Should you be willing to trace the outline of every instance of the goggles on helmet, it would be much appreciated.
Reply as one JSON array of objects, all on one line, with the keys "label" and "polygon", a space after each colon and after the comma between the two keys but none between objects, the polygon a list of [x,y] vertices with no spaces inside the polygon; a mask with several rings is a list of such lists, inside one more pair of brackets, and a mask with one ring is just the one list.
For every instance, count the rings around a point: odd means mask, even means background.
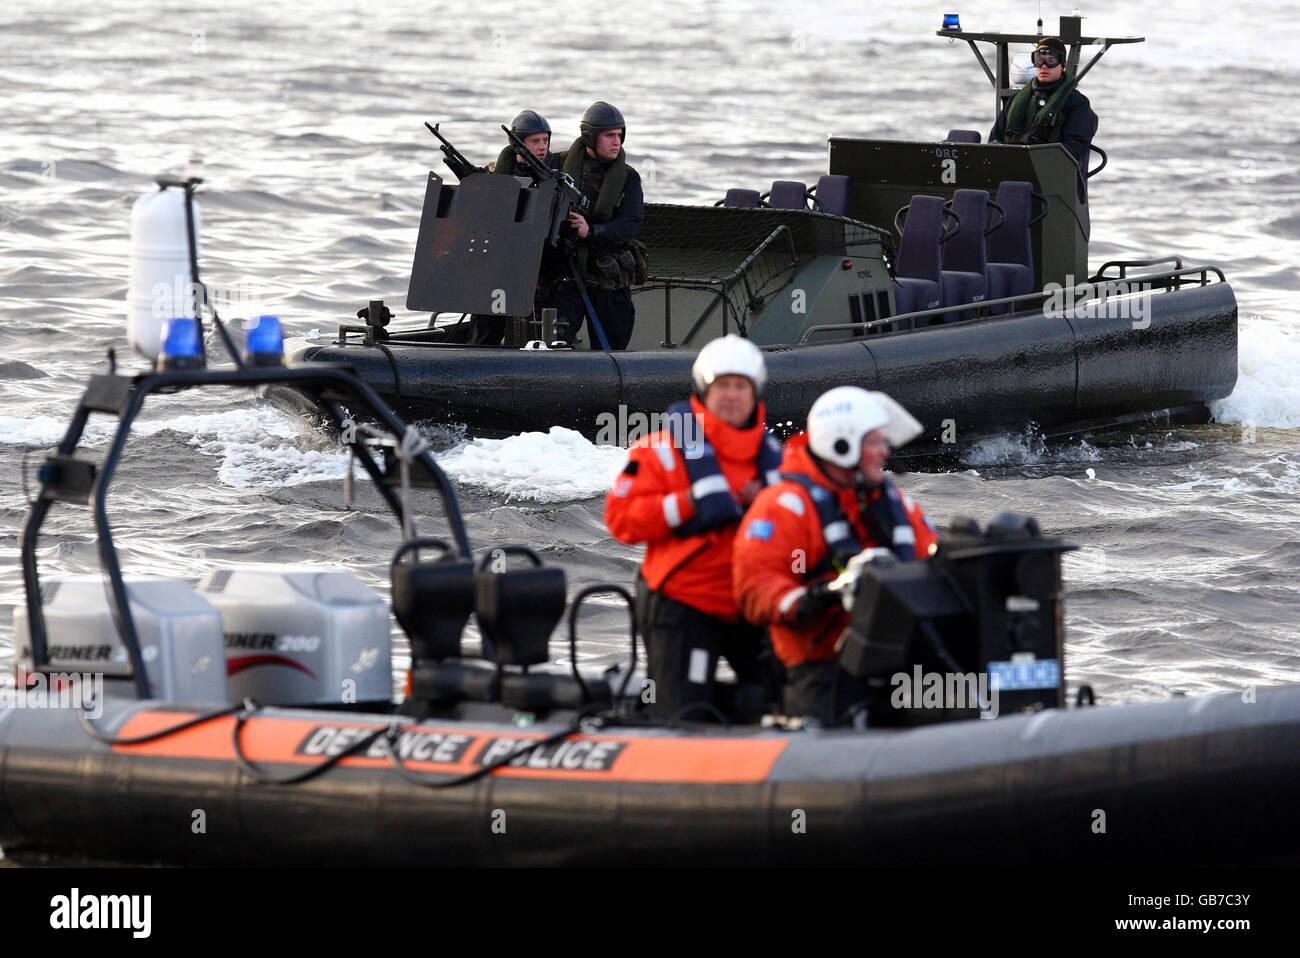
[{"label": "goggles on helmet", "polygon": [[1034,66],[1047,65],[1045,66],[1053,67],[1061,65],[1063,61],[1059,52],[1049,48],[1039,48],[1034,51],[1031,56],[1031,60]]}]

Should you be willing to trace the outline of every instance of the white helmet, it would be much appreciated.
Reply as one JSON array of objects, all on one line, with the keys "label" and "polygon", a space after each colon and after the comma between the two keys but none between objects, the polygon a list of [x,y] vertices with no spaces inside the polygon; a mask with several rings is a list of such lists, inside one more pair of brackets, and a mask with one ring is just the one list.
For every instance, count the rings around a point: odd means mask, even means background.
[{"label": "white helmet", "polygon": [[706,344],[699,353],[692,368],[692,377],[697,395],[703,400],[709,386],[720,376],[729,374],[744,376],[753,383],[756,398],[761,397],[766,381],[766,369],[762,352],[752,341],[735,334],[729,334]]},{"label": "white helmet", "polygon": [[810,451],[819,458],[845,468],[855,468],[860,461],[862,439],[869,432],[882,427],[889,444],[897,449],[923,432],[922,425],[902,407],[882,392],[872,392],[853,386],[840,386],[821,394],[809,410],[807,426]]}]

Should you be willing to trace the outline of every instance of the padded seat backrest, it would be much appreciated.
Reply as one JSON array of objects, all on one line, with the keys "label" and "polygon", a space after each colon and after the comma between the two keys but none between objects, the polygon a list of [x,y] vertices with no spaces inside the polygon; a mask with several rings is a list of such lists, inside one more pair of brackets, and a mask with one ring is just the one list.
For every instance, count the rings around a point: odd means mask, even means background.
[{"label": "padded seat backrest", "polygon": [[795,181],[774,181],[768,199],[768,205],[775,209],[806,209],[808,196],[806,184]]},{"label": "padded seat backrest", "polygon": [[565,574],[561,568],[540,566],[497,573],[480,569],[476,579],[476,615],[487,647],[492,649],[492,657],[497,664],[527,666],[544,664],[548,659],[548,638],[566,608]]},{"label": "padded seat backrest", "polygon": [[416,550],[421,546],[447,546],[438,540],[413,540],[399,548],[390,567],[393,611],[399,623],[410,639],[413,657],[417,661],[435,661],[460,655],[462,633],[469,616],[475,609],[475,566],[471,560],[457,558],[447,553],[436,562],[418,562]]},{"label": "padded seat backrest", "polygon": [[838,216],[847,217],[849,213],[849,195],[850,177],[842,174],[825,174],[819,178],[815,191],[815,195],[822,212]]},{"label": "padded seat backrest", "polygon": [[943,248],[943,270],[969,272],[984,275],[987,271],[987,258],[984,232],[987,224],[988,208],[988,193],[982,190],[961,189],[956,190],[949,206],[960,216],[961,228]]},{"label": "padded seat backrest", "polygon": [[760,193],[756,190],[734,188],[727,191],[722,204],[725,207],[746,208],[756,208],[760,206]]},{"label": "padded seat backrest", "polygon": [[944,220],[944,199],[932,196],[912,196],[900,241],[896,273],[900,276],[929,280],[937,284],[941,281],[941,264],[940,241]]},{"label": "padded seat backrest", "polygon": [[1032,184],[1025,181],[1005,181],[999,184],[996,200],[1005,210],[1005,222],[988,237],[987,250],[989,262],[1022,264],[1033,270],[1033,255],[1029,224],[1032,202]]},{"label": "padded seat backrest", "polygon": [[961,129],[952,129],[948,133],[944,142],[963,143],[980,143],[982,140],[981,135],[978,131]]}]

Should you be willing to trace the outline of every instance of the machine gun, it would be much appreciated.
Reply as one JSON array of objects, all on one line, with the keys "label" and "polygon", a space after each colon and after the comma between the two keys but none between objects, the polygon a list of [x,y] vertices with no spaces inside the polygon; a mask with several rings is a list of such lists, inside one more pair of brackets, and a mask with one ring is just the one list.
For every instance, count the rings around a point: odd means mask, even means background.
[{"label": "machine gun", "polygon": [[476,166],[469,162],[452,143],[439,132],[438,125],[431,125],[426,121],[425,126],[442,144],[440,148],[444,155],[446,163],[459,180],[463,180],[470,174],[488,172],[485,167]]},{"label": "machine gun", "polygon": [[501,126],[532,177],[538,182],[549,181],[554,184],[556,201],[546,241],[553,247],[560,248],[562,244],[562,235],[571,211],[588,217],[590,210],[590,204],[587,198],[576,186],[568,175],[559,170],[549,168],[532,153],[523,142],[508,126]]}]

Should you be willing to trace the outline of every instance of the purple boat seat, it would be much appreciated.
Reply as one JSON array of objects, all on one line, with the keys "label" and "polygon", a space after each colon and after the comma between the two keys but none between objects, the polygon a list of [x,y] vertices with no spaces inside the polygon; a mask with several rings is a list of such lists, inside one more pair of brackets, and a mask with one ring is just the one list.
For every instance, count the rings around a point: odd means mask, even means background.
[{"label": "purple boat seat", "polygon": [[[948,306],[979,302],[988,298],[986,235],[989,199],[987,192],[982,190],[960,189],[955,191],[949,205],[958,216],[961,224],[955,236],[943,247],[943,266],[941,282],[943,305]],[[946,321],[958,321],[971,318],[975,313],[971,310],[946,314]]]},{"label": "purple boat seat", "polygon": [[805,183],[794,181],[774,181],[767,200],[769,207],[776,209],[808,209],[808,191]]},{"label": "purple boat seat", "polygon": [[[900,233],[900,240],[894,286],[896,315],[938,307],[941,302],[941,248],[945,210],[943,198],[931,196],[913,196],[910,204],[896,213],[895,224]],[[900,227],[900,222],[905,215],[907,220]],[[927,325],[926,321],[920,321],[917,326]]]},{"label": "purple boat seat", "polygon": [[825,174],[820,177],[817,184],[812,191],[821,211],[828,214],[845,217],[849,216],[849,195],[850,177],[846,175],[832,174]]},{"label": "purple boat seat", "polygon": [[758,208],[761,204],[760,193],[756,190],[734,188],[728,189],[721,205],[725,207],[750,208]]},{"label": "purple boat seat", "polygon": [[[996,299],[1032,293],[1034,264],[1030,227],[1045,215],[1046,209],[1035,219],[1030,218],[1033,195],[1032,183],[1024,181],[1005,181],[999,184],[996,201],[1004,208],[1005,218],[1000,227],[990,234],[987,243],[989,298]],[[990,313],[1002,313],[1007,311],[1007,307],[991,307]]]}]

